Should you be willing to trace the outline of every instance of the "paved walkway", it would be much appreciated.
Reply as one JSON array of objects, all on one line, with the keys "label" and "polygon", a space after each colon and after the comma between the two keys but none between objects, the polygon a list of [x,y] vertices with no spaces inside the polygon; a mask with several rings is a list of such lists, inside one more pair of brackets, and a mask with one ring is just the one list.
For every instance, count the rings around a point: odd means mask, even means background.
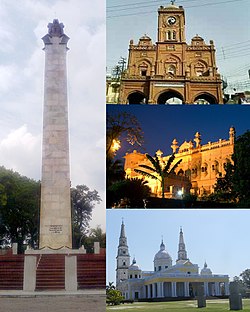
[{"label": "paved walkway", "polygon": [[106,312],[105,296],[105,292],[100,290],[94,291],[90,290],[88,291],[78,291],[75,293],[68,293],[64,291],[46,292],[35,292],[31,293],[20,291],[0,291],[0,312],[70,312],[80,311],[83,312]]}]

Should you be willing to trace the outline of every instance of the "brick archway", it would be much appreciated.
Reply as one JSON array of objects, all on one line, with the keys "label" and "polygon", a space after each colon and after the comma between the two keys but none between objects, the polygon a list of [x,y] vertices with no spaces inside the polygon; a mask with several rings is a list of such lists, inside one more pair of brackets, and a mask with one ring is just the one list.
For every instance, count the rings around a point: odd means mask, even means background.
[{"label": "brick archway", "polygon": [[164,91],[158,96],[157,103],[158,104],[183,104],[185,102],[183,97],[178,91],[172,90],[166,90],[168,91]]},{"label": "brick archway", "polygon": [[148,101],[146,96],[143,92],[137,91],[130,93],[127,98],[127,103],[130,104],[147,104]]}]

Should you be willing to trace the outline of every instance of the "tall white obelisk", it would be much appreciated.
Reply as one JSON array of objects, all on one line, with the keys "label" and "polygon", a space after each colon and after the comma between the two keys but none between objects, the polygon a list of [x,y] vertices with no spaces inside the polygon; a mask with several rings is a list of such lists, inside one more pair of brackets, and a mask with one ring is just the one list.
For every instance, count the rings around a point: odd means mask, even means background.
[{"label": "tall white obelisk", "polygon": [[48,24],[48,33],[42,39],[45,45],[44,49],[45,53],[45,73],[44,96],[43,135],[42,170],[41,193],[40,222],[40,226],[39,249],[46,247],[53,249],[58,249],[64,247],[72,248],[72,236],[70,188],[69,142],[68,123],[67,75],[66,60],[68,36],[65,35],[63,30],[64,26],[56,18],[53,22]]}]

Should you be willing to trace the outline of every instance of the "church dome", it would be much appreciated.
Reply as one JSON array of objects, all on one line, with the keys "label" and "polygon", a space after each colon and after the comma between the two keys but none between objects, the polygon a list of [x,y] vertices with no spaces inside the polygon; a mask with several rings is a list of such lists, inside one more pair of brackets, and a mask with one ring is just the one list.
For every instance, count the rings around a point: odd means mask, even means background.
[{"label": "church dome", "polygon": [[131,265],[129,266],[129,270],[136,271],[140,270],[140,268],[136,263],[136,262],[135,258],[134,258]]},{"label": "church dome", "polygon": [[172,259],[168,252],[165,250],[165,246],[163,242],[163,240],[160,246],[160,250],[155,254],[154,261],[156,260],[160,260],[164,259],[173,261],[172,260]]},{"label": "church dome", "polygon": [[212,275],[212,272],[210,268],[208,268],[207,264],[205,261],[203,269],[201,271],[201,275]]}]

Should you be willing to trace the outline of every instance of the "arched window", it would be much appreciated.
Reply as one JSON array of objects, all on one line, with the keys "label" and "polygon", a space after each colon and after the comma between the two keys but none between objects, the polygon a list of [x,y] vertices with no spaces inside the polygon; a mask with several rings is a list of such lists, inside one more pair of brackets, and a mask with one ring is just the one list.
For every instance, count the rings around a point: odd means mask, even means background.
[{"label": "arched window", "polygon": [[173,31],[172,35],[172,39],[175,40],[176,40],[176,31]]}]

